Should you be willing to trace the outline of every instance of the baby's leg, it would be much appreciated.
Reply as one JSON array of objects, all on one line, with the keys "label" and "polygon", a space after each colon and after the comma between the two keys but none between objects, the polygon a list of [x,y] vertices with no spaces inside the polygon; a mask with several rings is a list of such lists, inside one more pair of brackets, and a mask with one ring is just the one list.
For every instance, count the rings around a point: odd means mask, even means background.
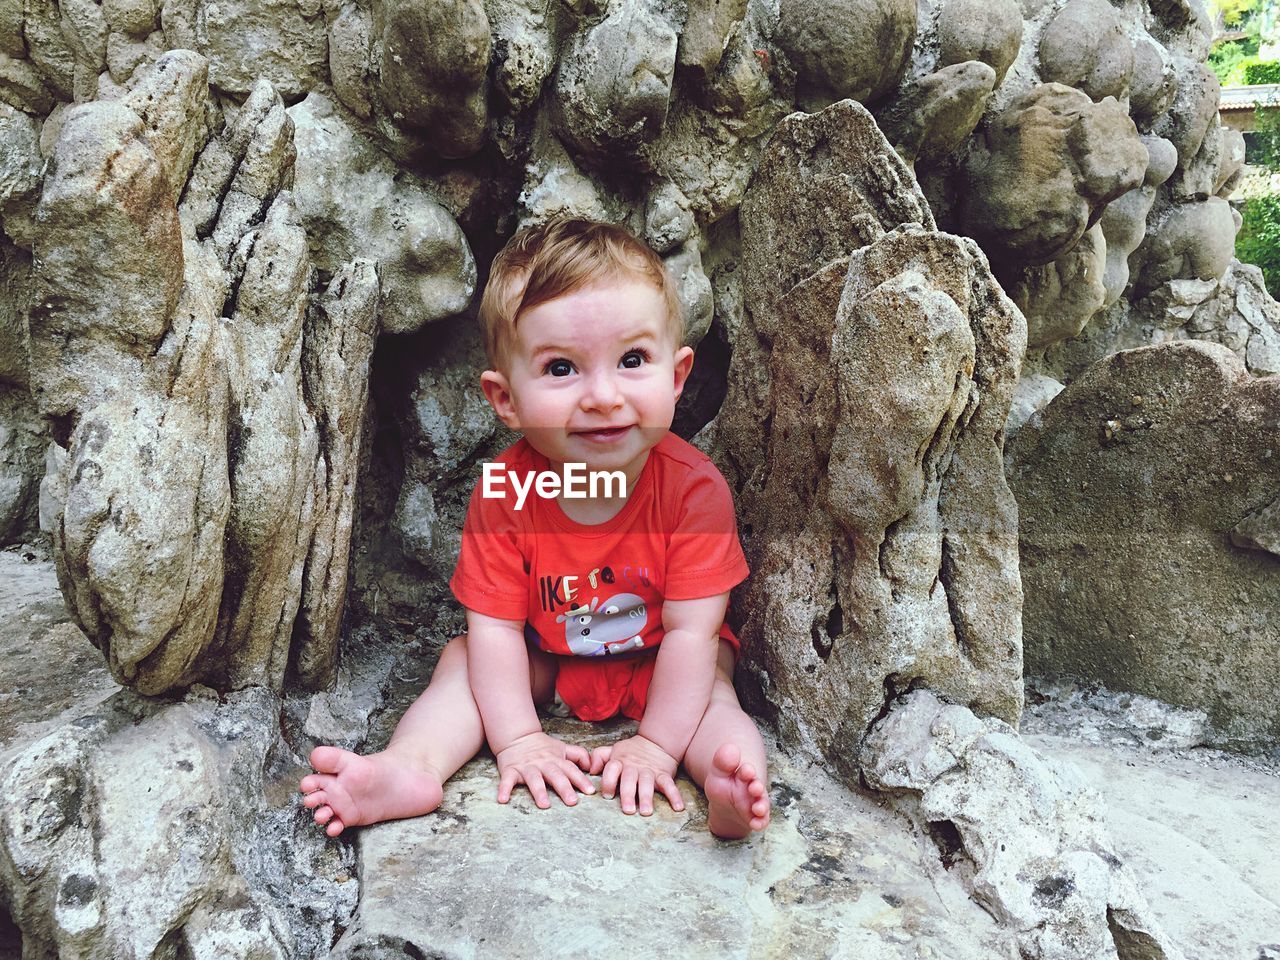
[{"label": "baby's leg", "polygon": [[709,806],[708,827],[713,834],[728,839],[737,839],[764,828],[769,823],[770,803],[767,787],[767,772],[764,744],[754,721],[742,710],[732,683],[734,653],[729,644],[721,639],[715,680],[709,705],[683,759],[685,768],[706,794]]},{"label": "baby's leg", "polygon": [[[402,717],[384,751],[364,756],[330,746],[317,746],[308,758],[317,772],[301,779],[304,806],[315,809],[315,821],[325,826],[327,835],[336,836],[346,827],[417,816],[433,811],[441,802],[443,783],[479,751],[484,742],[482,721],[470,689],[467,667],[466,635],[451,640],[443,650],[429,684]],[[554,659],[531,649],[531,683],[536,699],[549,698],[554,685]]]}]

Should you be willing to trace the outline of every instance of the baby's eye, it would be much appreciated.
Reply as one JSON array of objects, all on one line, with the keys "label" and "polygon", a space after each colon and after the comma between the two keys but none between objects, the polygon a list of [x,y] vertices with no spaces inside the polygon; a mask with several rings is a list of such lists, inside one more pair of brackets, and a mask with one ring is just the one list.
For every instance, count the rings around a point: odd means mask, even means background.
[{"label": "baby's eye", "polygon": [[549,374],[554,377],[565,377],[571,374],[573,370],[572,364],[568,361],[561,358],[550,360],[544,367],[544,374]]},{"label": "baby's eye", "polygon": [[630,369],[636,369],[644,363],[649,361],[650,357],[647,351],[641,349],[629,350],[625,355],[620,362],[623,368]]}]

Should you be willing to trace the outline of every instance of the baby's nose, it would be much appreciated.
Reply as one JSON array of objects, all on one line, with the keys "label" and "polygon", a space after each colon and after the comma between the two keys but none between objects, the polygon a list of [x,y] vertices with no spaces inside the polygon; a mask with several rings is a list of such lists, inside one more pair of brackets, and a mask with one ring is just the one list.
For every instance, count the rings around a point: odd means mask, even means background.
[{"label": "baby's nose", "polygon": [[590,379],[583,402],[587,408],[607,407],[614,407],[620,404],[621,396],[617,383],[611,372],[598,374]]},{"label": "baby's nose", "polygon": [[591,632],[589,628],[584,628],[581,635],[584,637],[589,636]]}]

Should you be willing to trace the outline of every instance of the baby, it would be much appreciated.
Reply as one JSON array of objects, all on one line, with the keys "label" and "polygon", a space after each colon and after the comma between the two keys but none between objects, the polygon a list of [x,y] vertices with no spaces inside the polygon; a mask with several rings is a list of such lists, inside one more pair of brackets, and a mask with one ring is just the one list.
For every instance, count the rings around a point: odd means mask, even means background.
[{"label": "baby", "polygon": [[[730,589],[747,577],[728,486],[709,458],[670,432],[674,408],[693,365],[673,284],[656,253],[619,226],[564,218],[518,233],[496,257],[479,311],[491,368],[481,375],[482,389],[502,422],[523,436],[497,459],[472,495],[451,590],[466,610],[467,633],[446,644],[429,685],[405,713],[385,750],[366,756],[323,745],[309,755],[315,771],[301,780],[304,803],[331,837],[352,826],[426,814],[441,804],[443,783],[487,742],[498,763],[500,804],[522,783],[540,808],[549,808],[552,790],[567,806],[596,791],[590,776],[600,775],[603,797],[618,797],[623,813],[652,815],[657,792],[678,812],[685,807],[674,778],[681,763],[708,797],[710,832],[735,839],[765,828],[770,816],[764,747],[758,730],[739,704],[731,681],[739,643],[724,621]],[[622,714],[640,722],[636,735],[591,751],[544,734],[535,706],[557,700],[584,721]],[[590,481],[609,473],[614,483],[566,483],[584,465]]]}]

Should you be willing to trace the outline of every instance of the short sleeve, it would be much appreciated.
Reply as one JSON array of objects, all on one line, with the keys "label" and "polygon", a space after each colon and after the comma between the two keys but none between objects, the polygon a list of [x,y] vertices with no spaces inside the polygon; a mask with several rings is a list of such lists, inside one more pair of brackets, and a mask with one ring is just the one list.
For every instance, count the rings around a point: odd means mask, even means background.
[{"label": "short sleeve", "polygon": [[667,552],[665,600],[697,599],[727,592],[746,578],[749,571],[738,536],[732,496],[727,483],[711,461],[706,460],[688,472],[677,504]]},{"label": "short sleeve", "polygon": [[486,498],[481,495],[481,484],[477,483],[469,504],[462,535],[459,556],[450,584],[451,592],[464,607],[485,615],[506,620],[525,620],[528,612],[528,569],[522,545],[525,539],[521,534],[519,520],[504,498]]}]

